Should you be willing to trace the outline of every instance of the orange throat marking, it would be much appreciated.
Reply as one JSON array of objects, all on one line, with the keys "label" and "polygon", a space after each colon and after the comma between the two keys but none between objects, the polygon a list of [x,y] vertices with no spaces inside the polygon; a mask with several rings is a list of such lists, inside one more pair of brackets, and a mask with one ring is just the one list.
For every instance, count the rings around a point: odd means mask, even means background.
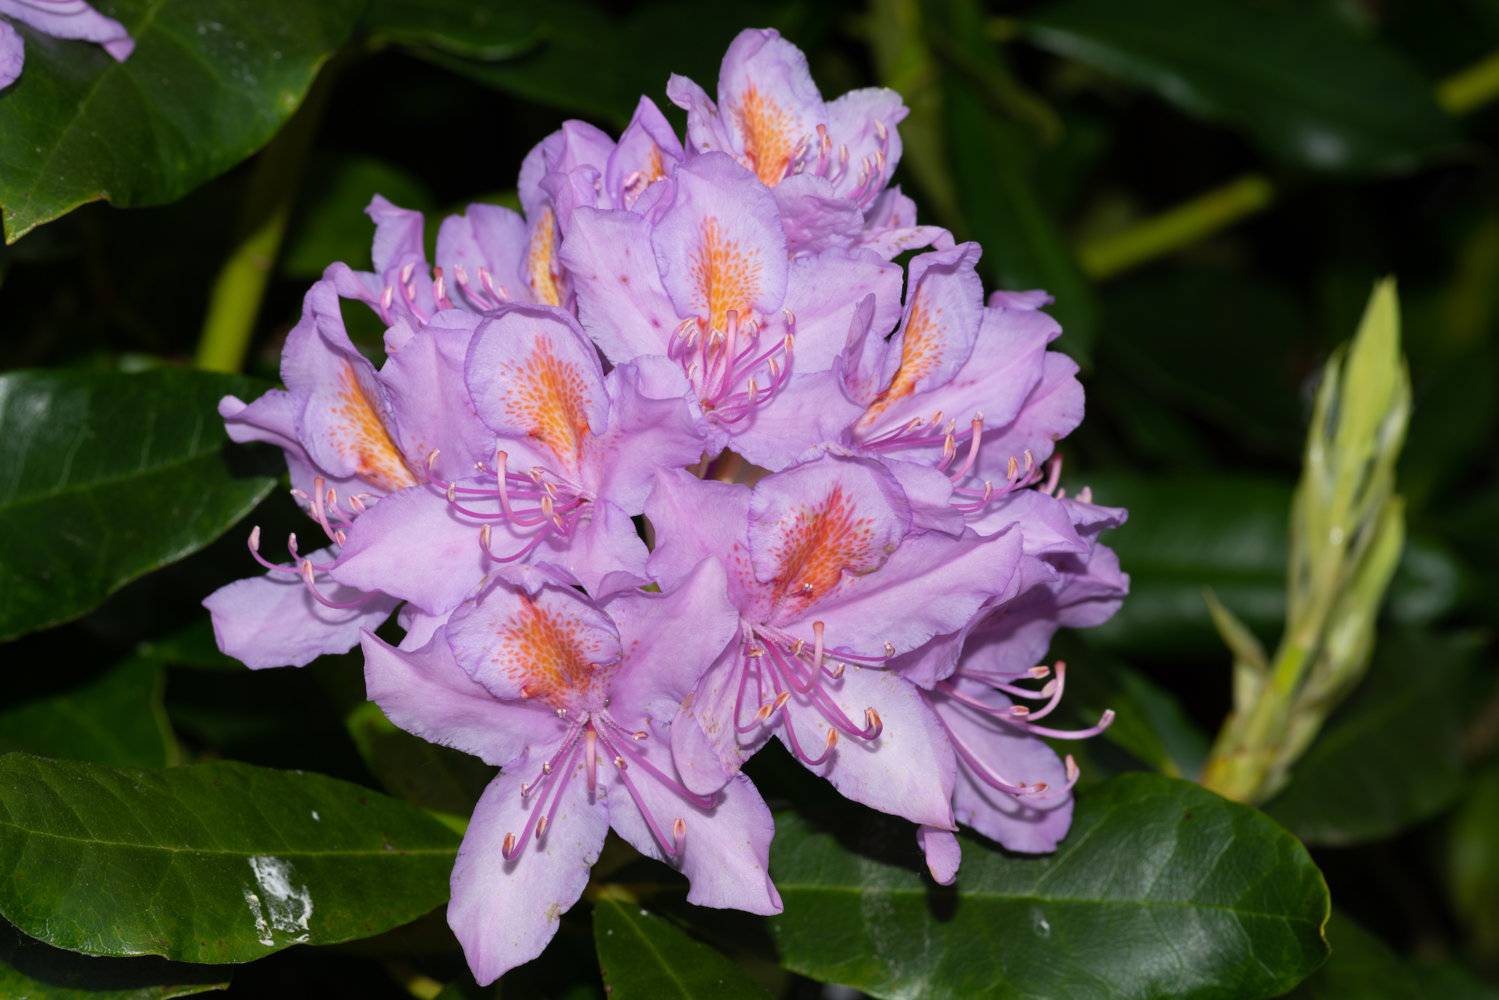
[{"label": "orange throat marking", "polygon": [[526,360],[518,364],[507,364],[501,381],[510,389],[505,401],[506,414],[517,424],[525,428],[529,436],[544,443],[560,458],[570,464],[576,460],[590,432],[587,416],[587,406],[591,401],[583,375],[576,366],[557,357],[550,343],[540,339]]},{"label": "orange throat marking", "polygon": [[889,386],[876,397],[859,421],[860,427],[867,427],[891,404],[912,394],[920,381],[936,367],[941,358],[941,331],[937,319],[942,313],[937,309],[935,318],[927,307],[925,291],[923,287],[918,290],[903,336],[901,362]]},{"label": "orange throat marking", "polygon": [[805,608],[835,590],[846,573],[861,575],[877,569],[886,559],[885,553],[875,548],[873,518],[859,516],[854,504],[844,494],[841,486],[834,484],[820,503],[802,507],[790,522],[782,520],[782,536],[770,551],[777,571],[772,583],[777,603],[792,603]]},{"label": "orange throat marking", "polygon": [[752,83],[745,89],[732,109],[732,120],[742,139],[746,163],[767,187],[773,187],[787,175],[796,143],[793,117],[767,97]]},{"label": "orange throat marking", "polygon": [[596,691],[614,671],[592,660],[585,646],[584,628],[578,621],[561,619],[536,605],[523,595],[521,610],[496,630],[499,645],[494,660],[509,678],[517,682],[524,696],[558,708],[575,705],[580,696]]},{"label": "orange throat marking", "polygon": [[727,238],[717,217],[707,216],[701,224],[701,239],[690,260],[690,272],[699,297],[699,305],[712,330],[725,330],[727,313],[732,310],[737,312],[742,320],[748,320],[752,302],[758,294],[762,268],[758,249],[742,251],[739,241]]},{"label": "orange throat marking", "polygon": [[556,257],[556,247],[558,234],[554,211],[547,205],[532,232],[526,266],[528,281],[536,301],[549,306],[560,306],[562,302],[561,273]]},{"label": "orange throat marking", "polygon": [[337,399],[332,412],[334,427],[329,432],[330,441],[337,452],[354,462],[358,478],[385,492],[393,492],[416,484],[421,479],[410,469],[371,399],[365,391],[351,365],[345,363],[340,372]]}]

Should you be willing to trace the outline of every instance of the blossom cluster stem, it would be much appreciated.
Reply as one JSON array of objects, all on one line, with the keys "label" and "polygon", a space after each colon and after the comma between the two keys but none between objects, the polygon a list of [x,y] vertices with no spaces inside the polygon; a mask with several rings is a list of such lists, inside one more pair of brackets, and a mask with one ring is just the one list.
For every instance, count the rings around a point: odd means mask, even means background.
[{"label": "blossom cluster stem", "polygon": [[210,371],[237,372],[243,367],[264,293],[281,248],[309,151],[316,135],[331,86],[332,67],[324,67],[299,110],[264,149],[255,162],[241,216],[239,240],[221,268],[213,284],[195,358],[196,367]]},{"label": "blossom cluster stem", "polygon": [[[1282,193],[1268,178],[1258,174],[1245,174],[1165,211],[1139,221],[1121,231],[1083,242],[1076,249],[1079,265],[1088,277],[1101,281],[1198,242],[1272,206]],[[1438,82],[1435,88],[1436,101],[1448,114],[1465,116],[1499,98],[1499,51]]]}]

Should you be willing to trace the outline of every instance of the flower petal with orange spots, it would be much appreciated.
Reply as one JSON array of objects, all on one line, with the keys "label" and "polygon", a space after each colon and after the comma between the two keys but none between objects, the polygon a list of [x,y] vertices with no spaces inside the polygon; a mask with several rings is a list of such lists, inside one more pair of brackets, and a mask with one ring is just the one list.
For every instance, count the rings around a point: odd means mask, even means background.
[{"label": "flower petal with orange spots", "polygon": [[698,317],[715,330],[723,331],[728,311],[736,311],[743,322],[751,311],[769,315],[780,308],[785,297],[788,269],[786,240],[774,198],[750,173],[723,154],[704,154],[676,171],[677,200],[652,231],[651,239],[665,288],[681,317]]}]

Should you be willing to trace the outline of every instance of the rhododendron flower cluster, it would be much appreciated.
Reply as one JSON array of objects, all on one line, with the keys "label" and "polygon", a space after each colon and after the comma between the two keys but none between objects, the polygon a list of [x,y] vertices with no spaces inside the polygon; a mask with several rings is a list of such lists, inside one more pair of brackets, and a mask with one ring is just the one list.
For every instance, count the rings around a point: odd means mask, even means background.
[{"label": "rhododendron flower cluster", "polygon": [[[481,983],[539,954],[583,889],[609,829],[687,876],[691,902],[768,914],[782,906],[767,865],[774,822],[743,764],[773,738],[844,797],[910,820],[936,880],[956,878],[961,824],[1017,851],[1049,852],[1068,831],[1076,770],[1040,737],[1079,737],[1044,724],[1062,696],[1066,667],[1037,665],[1057,627],[1100,623],[1118,606],[1128,582],[1098,535],[1125,515],[1059,489],[1054,444],[1083,417],[1076,365],[1047,346],[1060,333],[1042,292],[996,292],[986,300],[976,270],[981,248],[924,225],[890,178],[900,156],[898,94],[872,88],[823,102],[800,51],[772,31],[744,31],[725,55],[716,102],[691,80],[672,78],[666,93],[688,113],[685,144],[648,98],[618,139],[575,121],[537,145],[519,171],[520,212],[482,204],[440,224],[434,262],[425,258],[422,217],[375,197],[373,273],[334,264],[311,290],[282,356],[283,390],[220,404],[232,438],[284,448],[295,493],[325,538],[310,552],[289,538],[284,559],[260,555],[266,574],[229,585],[207,599],[221,647],[252,667],[296,665],[362,644],[369,696],[403,729],[479,756],[502,770],[477,804],[453,874],[449,919]],[[377,369],[348,340],[339,300],[362,301],[384,321],[387,360]],[[374,633],[394,611],[405,636],[394,646]]]}]

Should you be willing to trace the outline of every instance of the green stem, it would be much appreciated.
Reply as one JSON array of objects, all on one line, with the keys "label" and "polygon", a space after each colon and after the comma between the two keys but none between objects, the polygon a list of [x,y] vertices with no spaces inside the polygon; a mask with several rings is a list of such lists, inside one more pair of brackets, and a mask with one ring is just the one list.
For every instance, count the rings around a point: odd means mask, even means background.
[{"label": "green stem", "polygon": [[324,67],[302,106],[256,158],[238,229],[242,236],[223,265],[213,285],[195,359],[196,367],[212,371],[237,372],[242,368],[271,271],[277,258],[295,202],[303,169],[331,87],[332,66]]},{"label": "green stem", "polygon": [[1452,115],[1461,115],[1471,112],[1499,97],[1499,51],[1468,68],[1444,79],[1437,85],[1436,96],[1438,104]]},{"label": "green stem", "polygon": [[[1278,192],[1267,178],[1249,173],[1154,217],[1148,218],[1112,235],[1084,242],[1076,250],[1083,273],[1096,280],[1107,278],[1193,244],[1271,206]],[[1436,84],[1435,95],[1438,104],[1451,115],[1465,115],[1499,98],[1499,51]]]},{"label": "green stem", "polygon": [[1082,244],[1076,251],[1083,273],[1096,280],[1109,277],[1196,242],[1264,209],[1274,201],[1276,193],[1270,181],[1259,174],[1247,174],[1161,214],[1138,223],[1118,233]]}]

